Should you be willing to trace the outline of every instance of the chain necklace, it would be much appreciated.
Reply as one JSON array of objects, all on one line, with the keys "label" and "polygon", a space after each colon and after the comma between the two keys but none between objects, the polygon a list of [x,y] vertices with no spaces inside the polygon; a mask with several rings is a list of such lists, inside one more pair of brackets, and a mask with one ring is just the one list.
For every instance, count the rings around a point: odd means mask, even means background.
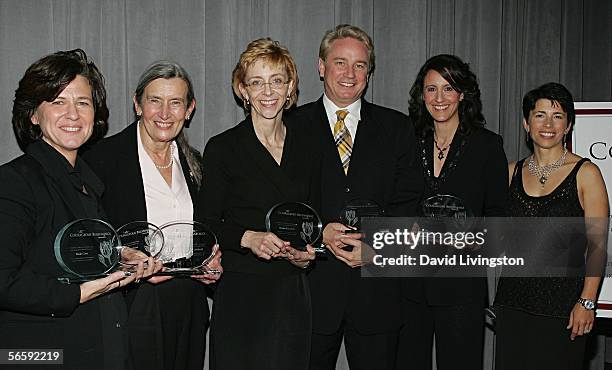
[{"label": "chain necklace", "polygon": [[434,142],[435,146],[438,151],[438,155],[437,156],[440,161],[444,159],[445,155],[445,153],[444,152],[448,150],[451,144],[449,143],[446,147],[442,148],[439,147],[436,139],[434,137]]},{"label": "chain necklace", "polygon": [[528,170],[530,174],[538,178],[542,188],[544,188],[545,184],[552,172],[559,168],[565,163],[567,152],[567,148],[564,148],[564,151],[561,157],[554,162],[543,166],[538,166],[535,162],[533,154],[528,161]]},{"label": "chain necklace", "polygon": [[174,161],[173,155],[174,149],[174,148],[171,143],[170,150],[169,161],[167,164],[163,165],[159,165],[154,162],[153,162],[156,168],[159,169],[167,169],[171,167]]}]

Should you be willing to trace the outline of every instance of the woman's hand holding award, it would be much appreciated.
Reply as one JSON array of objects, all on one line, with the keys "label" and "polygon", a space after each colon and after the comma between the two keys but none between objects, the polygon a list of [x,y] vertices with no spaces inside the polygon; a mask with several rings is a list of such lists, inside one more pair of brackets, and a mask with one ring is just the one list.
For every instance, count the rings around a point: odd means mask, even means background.
[{"label": "woman's hand holding award", "polygon": [[326,249],[314,245],[320,239],[322,231],[322,222],[316,211],[306,204],[298,202],[285,202],[273,206],[268,212],[265,219],[266,228],[268,232],[271,232],[284,241],[289,242],[292,248],[301,251],[306,251],[306,245],[310,245],[314,247],[316,253],[325,253]]}]

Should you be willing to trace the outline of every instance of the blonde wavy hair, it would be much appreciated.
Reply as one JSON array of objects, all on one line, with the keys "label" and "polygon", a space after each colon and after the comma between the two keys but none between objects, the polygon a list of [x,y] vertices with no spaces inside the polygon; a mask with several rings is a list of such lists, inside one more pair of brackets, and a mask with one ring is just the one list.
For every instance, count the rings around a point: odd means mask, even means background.
[{"label": "blonde wavy hair", "polygon": [[287,48],[280,44],[280,43],[269,38],[261,38],[252,41],[248,44],[246,50],[241,53],[239,60],[234,69],[232,75],[232,87],[235,95],[242,99],[246,111],[247,109],[246,99],[239,90],[239,85],[245,83],[244,79],[247,73],[248,68],[254,64],[257,60],[261,60],[274,67],[279,67],[285,70],[290,80],[293,81],[293,87],[288,100],[285,104],[284,109],[288,109],[294,105],[297,101],[298,87],[298,79],[297,68],[295,63]]}]

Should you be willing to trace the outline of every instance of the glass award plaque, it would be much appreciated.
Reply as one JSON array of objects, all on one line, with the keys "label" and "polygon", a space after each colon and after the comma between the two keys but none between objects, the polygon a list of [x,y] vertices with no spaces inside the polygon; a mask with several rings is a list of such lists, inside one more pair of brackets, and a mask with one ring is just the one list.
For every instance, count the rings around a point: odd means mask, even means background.
[{"label": "glass award plaque", "polygon": [[423,212],[425,217],[435,220],[435,228],[439,229],[441,227],[449,231],[458,231],[468,229],[471,225],[473,213],[466,204],[464,200],[458,197],[451,195],[442,195],[438,194],[430,197],[424,200],[422,207]]},{"label": "glass award plaque", "polygon": [[157,258],[164,264],[165,269],[157,275],[188,276],[206,274],[219,274],[221,271],[209,268],[207,265],[215,256],[214,247],[217,243],[217,238],[213,231],[206,225],[196,221],[174,221],[160,226],[164,242],[160,252],[157,254]]},{"label": "glass award plaque", "polygon": [[443,217],[451,217],[457,219],[464,219],[468,217],[473,217],[473,214],[462,199],[458,197],[450,195],[435,195],[426,199],[423,203],[423,211],[425,216],[438,218]]},{"label": "glass award plaque", "polygon": [[54,252],[57,261],[67,275],[57,279],[66,283],[78,283],[104,277],[115,270],[121,258],[121,248],[118,242],[117,233],[111,225],[104,221],[96,219],[81,219],[70,222],[57,233],[54,244]]},{"label": "glass award plaque", "polygon": [[[147,256],[157,258],[161,252],[164,244],[164,238],[160,228],[153,224],[146,221],[134,221],[121,226],[117,231],[119,243],[122,247],[128,247],[142,252]],[[125,262],[119,262],[124,266],[133,267],[137,266],[133,263]]]},{"label": "glass award plaque", "polygon": [[266,230],[273,233],[281,239],[290,243],[293,248],[302,251],[306,251],[306,245],[312,245],[317,253],[325,253],[325,248],[321,247],[315,247],[315,243],[321,237],[322,231],[322,222],[316,211],[306,204],[298,202],[285,202],[273,206],[268,212],[265,219]]},{"label": "glass award plaque", "polygon": [[161,253],[164,243],[163,233],[162,233],[160,228],[153,224],[146,221],[133,221],[122,226],[116,230],[121,246],[133,248],[142,252],[149,256],[156,257]]},{"label": "glass award plaque", "polygon": [[379,204],[372,200],[366,199],[354,199],[346,203],[340,214],[340,222],[345,225],[354,229],[346,232],[358,232],[361,228],[361,218],[366,217],[379,217],[383,215],[383,211]]}]

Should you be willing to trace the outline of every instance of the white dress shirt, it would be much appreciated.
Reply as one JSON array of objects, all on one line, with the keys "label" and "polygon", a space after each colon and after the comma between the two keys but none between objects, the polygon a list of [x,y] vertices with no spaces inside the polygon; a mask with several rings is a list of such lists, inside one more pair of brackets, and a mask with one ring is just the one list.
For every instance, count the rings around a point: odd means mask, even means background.
[{"label": "white dress shirt", "polygon": [[[137,139],[138,153],[144,189],[147,213],[147,221],[159,227],[167,223],[180,220],[193,221],[193,206],[188,186],[183,173],[179,157],[177,144],[173,141],[171,142],[173,159],[172,170],[172,186],[168,185],[145,150],[141,140],[140,123],[137,132]],[[169,229],[164,229],[164,248],[169,254],[162,252],[161,261],[172,261],[184,257],[190,257],[192,253],[191,238],[183,238],[173,237],[173,233]]]},{"label": "white dress shirt", "polygon": [[323,102],[326,112],[330,126],[331,131],[333,137],[334,131],[334,126],[338,119],[336,113],[339,110],[348,110],[348,113],[344,120],[346,126],[351,136],[353,143],[355,142],[355,137],[357,129],[358,124],[361,118],[360,114],[361,108],[361,100],[359,99],[354,102],[345,108],[341,108],[337,106],[324,94],[323,98]]}]

